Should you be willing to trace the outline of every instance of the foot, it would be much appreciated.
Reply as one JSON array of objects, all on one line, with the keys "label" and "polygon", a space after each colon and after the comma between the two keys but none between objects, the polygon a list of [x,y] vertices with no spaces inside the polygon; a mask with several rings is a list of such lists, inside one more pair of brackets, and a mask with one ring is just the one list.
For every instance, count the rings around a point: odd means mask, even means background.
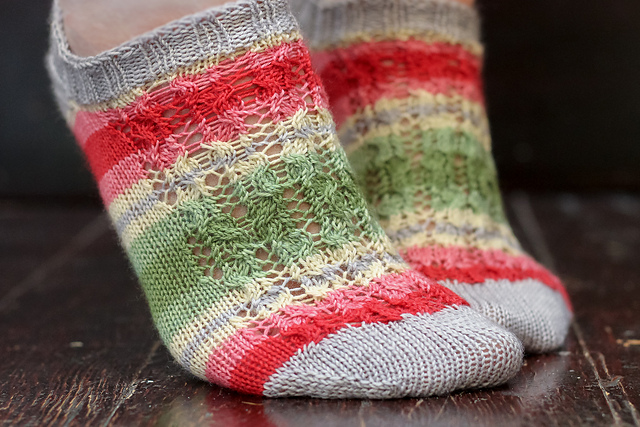
[{"label": "foot", "polygon": [[522,348],[516,337],[471,310],[465,301],[447,289],[411,270],[393,249],[382,228],[370,216],[336,136],[325,95],[285,0],[245,0],[176,21],[114,49],[90,58],[79,58],[68,51],[59,17],[54,15],[53,36],[55,44],[48,61],[58,100],[88,160],[111,218],[146,294],[159,334],[177,361],[196,376],[239,391],[270,396],[360,397],[381,398],[443,394],[460,389],[497,385],[511,378],[521,366]]},{"label": "foot", "polygon": [[453,1],[431,0],[385,0],[303,1],[294,2],[304,30],[308,34],[314,62],[326,86],[340,137],[368,201],[394,245],[413,268],[453,290],[469,302],[472,307],[517,335],[530,353],[556,350],[564,341],[572,315],[569,300],[560,280],[523,252],[504,215],[493,158],[481,82],[482,47],[478,41],[478,18],[473,8]]}]

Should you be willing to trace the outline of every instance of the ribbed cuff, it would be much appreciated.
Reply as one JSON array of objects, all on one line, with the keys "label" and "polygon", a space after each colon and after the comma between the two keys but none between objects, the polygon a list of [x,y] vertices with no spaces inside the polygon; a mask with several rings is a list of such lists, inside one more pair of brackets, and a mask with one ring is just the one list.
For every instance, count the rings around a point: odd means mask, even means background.
[{"label": "ribbed cuff", "polygon": [[415,33],[428,32],[439,34],[460,42],[479,42],[480,24],[478,14],[473,8],[451,0],[330,0],[290,0],[292,10],[300,22],[306,40],[312,49],[326,48],[356,35],[367,34],[396,34],[410,31]]},{"label": "ribbed cuff", "polygon": [[109,101],[133,90],[149,84],[167,75],[206,59],[227,56],[239,50],[249,48],[261,40],[299,30],[297,23],[289,9],[287,0],[240,0],[233,3],[211,9],[174,21],[136,38],[118,47],[91,57],[79,57],[71,52],[64,30],[61,10],[57,0],[54,0],[51,22],[50,47],[46,62],[54,87],[54,92],[63,112],[67,110],[70,100],[80,105],[89,105]]}]

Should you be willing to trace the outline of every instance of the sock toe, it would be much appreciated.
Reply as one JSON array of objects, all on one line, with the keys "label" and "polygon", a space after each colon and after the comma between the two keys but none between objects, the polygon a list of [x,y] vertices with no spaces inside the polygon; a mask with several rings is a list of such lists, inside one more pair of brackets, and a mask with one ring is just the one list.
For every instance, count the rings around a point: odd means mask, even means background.
[{"label": "sock toe", "polygon": [[527,352],[536,353],[542,353],[555,350],[562,346],[565,340],[572,317],[572,313],[568,307],[562,295],[541,282],[534,279],[526,279],[514,282],[507,280],[488,280],[482,283],[472,285],[447,281],[439,282],[468,301],[471,307],[515,334],[522,342]]},{"label": "sock toe", "polygon": [[272,397],[297,396],[309,396],[323,398],[393,398],[441,395],[462,389],[495,386],[505,382],[518,372],[522,362],[523,348],[517,337],[467,307],[449,307],[433,314],[424,315],[406,315],[402,320],[385,324],[377,323],[344,328],[315,344],[309,344],[294,355],[272,375],[264,386],[264,395]]}]

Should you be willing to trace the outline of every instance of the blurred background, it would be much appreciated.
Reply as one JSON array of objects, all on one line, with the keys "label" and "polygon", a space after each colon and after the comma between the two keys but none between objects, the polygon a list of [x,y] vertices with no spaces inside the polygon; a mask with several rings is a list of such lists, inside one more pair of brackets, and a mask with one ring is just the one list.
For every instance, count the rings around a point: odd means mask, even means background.
[{"label": "blurred background", "polygon": [[[486,89],[496,156],[503,189],[571,191],[596,190],[640,190],[640,17],[640,3],[636,0],[519,0],[482,0],[479,5],[484,21]],[[0,197],[29,198],[39,196],[86,199],[98,202],[97,192],[78,149],[53,103],[42,58],[47,47],[47,23],[50,0],[2,0],[0,19]]]}]

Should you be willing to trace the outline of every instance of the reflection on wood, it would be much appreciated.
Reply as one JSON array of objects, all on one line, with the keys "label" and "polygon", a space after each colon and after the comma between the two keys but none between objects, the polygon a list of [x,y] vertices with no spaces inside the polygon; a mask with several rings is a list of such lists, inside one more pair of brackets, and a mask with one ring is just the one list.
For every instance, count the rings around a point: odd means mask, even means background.
[{"label": "reflection on wood", "polygon": [[485,426],[542,425],[640,425],[640,296],[640,197],[614,196],[516,196],[510,197],[507,204],[517,233],[536,258],[552,263],[566,282],[576,308],[576,320],[565,348],[556,354],[528,357],[523,370],[508,384],[499,388],[458,393],[446,397],[384,401],[357,400],[269,399],[242,395],[200,382],[182,371],[158,341],[142,294],[112,232],[106,227],[98,209],[0,206],[0,233],[3,237],[0,286],[0,391],[0,422],[19,425],[115,425],[330,426],[355,425],[375,426],[474,425]]}]

